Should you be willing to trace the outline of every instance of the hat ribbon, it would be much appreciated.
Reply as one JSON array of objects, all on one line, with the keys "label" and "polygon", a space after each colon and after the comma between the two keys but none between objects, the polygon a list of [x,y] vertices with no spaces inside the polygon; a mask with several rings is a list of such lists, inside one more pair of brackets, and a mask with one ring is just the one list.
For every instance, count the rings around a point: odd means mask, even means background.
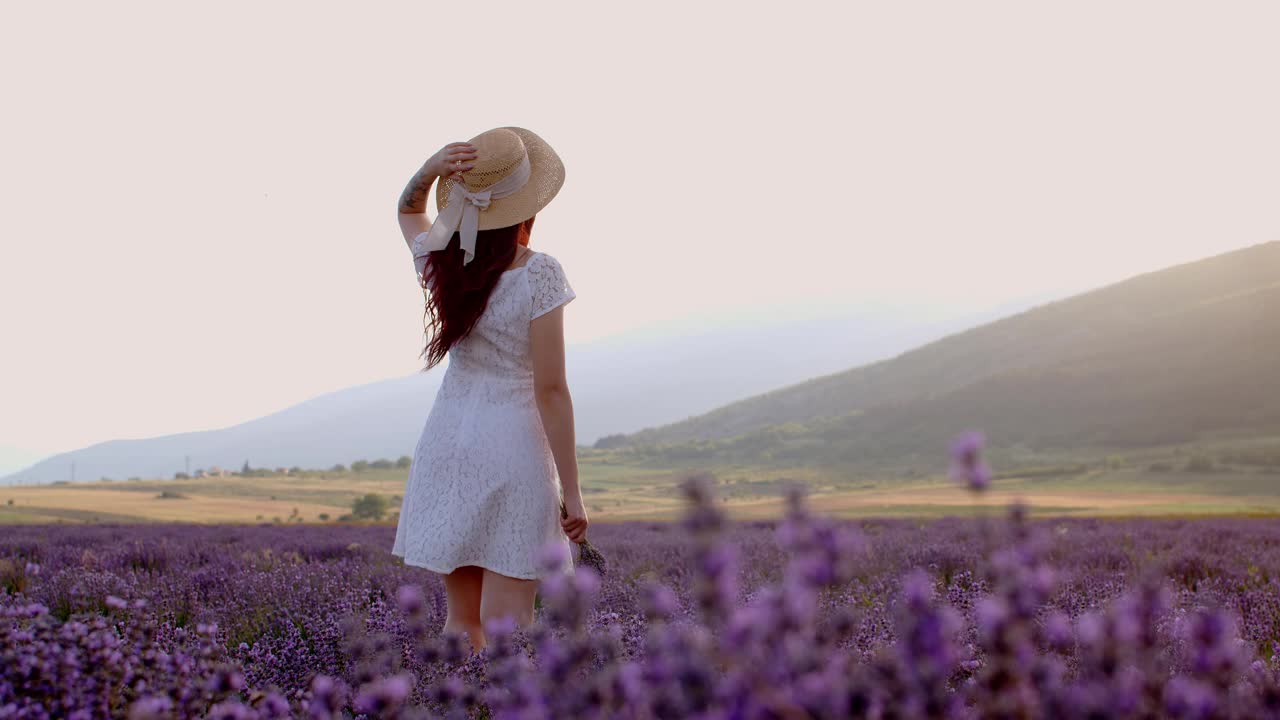
[{"label": "hat ribbon", "polygon": [[444,249],[455,232],[460,232],[460,244],[465,253],[463,264],[468,264],[475,256],[475,242],[478,229],[479,210],[489,207],[491,201],[510,195],[525,186],[531,175],[531,167],[527,153],[519,165],[506,177],[481,191],[470,192],[461,181],[455,180],[451,185],[448,202],[428,231],[420,234],[414,240],[414,258],[420,259],[430,252]]}]

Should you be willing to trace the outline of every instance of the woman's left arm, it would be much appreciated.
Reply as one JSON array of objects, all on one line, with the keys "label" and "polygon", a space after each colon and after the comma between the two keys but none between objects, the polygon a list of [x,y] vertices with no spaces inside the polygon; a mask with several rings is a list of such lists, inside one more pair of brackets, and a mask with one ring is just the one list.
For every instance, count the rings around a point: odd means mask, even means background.
[{"label": "woman's left arm", "polygon": [[580,543],[586,539],[588,520],[579,483],[572,399],[566,378],[563,318],[564,309],[561,305],[531,320],[529,337],[535,401],[559,477],[563,502],[567,516],[561,520],[561,526],[572,541]]},{"label": "woman's left arm", "polygon": [[403,191],[398,204],[398,220],[406,242],[411,247],[413,238],[430,229],[431,222],[426,213],[427,198],[432,185],[439,177],[460,178],[461,173],[473,167],[476,154],[474,146],[468,143],[456,142],[447,145],[427,160],[411,179]]}]

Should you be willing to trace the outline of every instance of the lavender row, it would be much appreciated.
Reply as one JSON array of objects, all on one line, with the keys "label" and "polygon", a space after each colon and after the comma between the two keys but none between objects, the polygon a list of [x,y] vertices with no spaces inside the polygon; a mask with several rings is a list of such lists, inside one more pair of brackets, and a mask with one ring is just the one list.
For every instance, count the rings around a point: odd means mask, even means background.
[{"label": "lavender row", "polygon": [[[592,538],[611,563],[604,578],[583,567],[572,578],[545,582],[534,628],[493,627],[488,650],[472,656],[463,640],[443,637],[444,587],[427,572],[404,566],[389,553],[392,527],[29,526],[5,528],[0,554],[0,717],[638,717],[1266,717],[1280,705],[1273,652],[1280,628],[1280,523],[1264,519],[1168,520],[1029,519],[1016,507],[1005,518],[837,522],[810,515],[797,492],[782,522],[729,523],[719,510],[711,477],[686,482],[689,510],[680,528],[643,522],[596,526]],[[962,447],[956,479],[985,485],[986,471],[975,458],[967,476]]]}]

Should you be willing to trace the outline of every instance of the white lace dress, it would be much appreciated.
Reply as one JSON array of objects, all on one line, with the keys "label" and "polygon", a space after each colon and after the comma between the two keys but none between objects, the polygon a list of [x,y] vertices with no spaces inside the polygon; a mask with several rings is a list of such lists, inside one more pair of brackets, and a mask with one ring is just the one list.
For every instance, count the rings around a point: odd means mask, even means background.
[{"label": "white lace dress", "polygon": [[[503,272],[471,334],[450,348],[448,365],[413,455],[392,551],[406,563],[446,574],[463,565],[477,565],[513,578],[534,579],[544,575],[539,562],[543,549],[550,545],[565,554],[567,571],[572,572],[568,540],[560,525],[559,503],[563,492],[535,400],[529,342],[530,321],[577,297],[556,258],[537,251],[522,266]],[[427,259],[415,242],[415,267],[420,278]]]}]

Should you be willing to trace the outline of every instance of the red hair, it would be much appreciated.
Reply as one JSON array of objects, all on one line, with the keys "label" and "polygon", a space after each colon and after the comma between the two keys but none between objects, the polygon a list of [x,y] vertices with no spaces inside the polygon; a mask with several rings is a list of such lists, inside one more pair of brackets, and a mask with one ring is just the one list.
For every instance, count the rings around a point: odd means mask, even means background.
[{"label": "red hair", "polygon": [[478,231],[475,246],[475,254],[470,263],[463,265],[464,254],[460,246],[460,235],[456,231],[444,249],[431,252],[420,282],[426,296],[425,333],[429,339],[423,353],[427,358],[426,371],[443,361],[451,347],[470,333],[486,307],[490,295],[502,273],[509,269],[515,258],[518,245],[528,246],[534,217],[515,225]]}]

